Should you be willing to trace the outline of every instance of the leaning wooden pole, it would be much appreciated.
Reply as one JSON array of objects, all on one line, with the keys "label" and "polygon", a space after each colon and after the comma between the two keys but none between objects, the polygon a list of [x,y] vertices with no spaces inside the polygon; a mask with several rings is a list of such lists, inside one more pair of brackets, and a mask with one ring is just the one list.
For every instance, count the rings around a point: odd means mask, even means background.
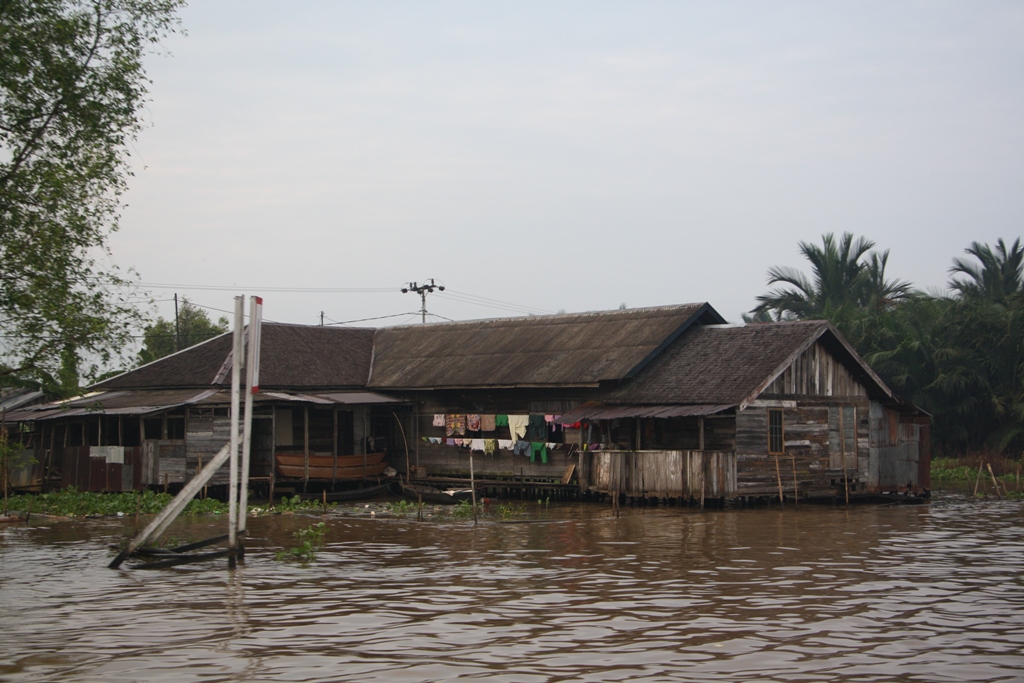
[{"label": "leaning wooden pole", "polygon": [[973,491],[973,499],[976,500],[977,498],[977,494],[982,472],[983,465],[979,463],[979,466]]},{"label": "leaning wooden pole", "polygon": [[[241,364],[244,351],[243,331],[244,323],[244,296],[236,296],[234,326],[231,381],[230,436],[230,446],[231,452],[229,470],[229,518],[228,547],[229,551],[237,551],[238,545],[237,532],[238,516],[238,457],[239,441]],[[235,566],[235,559],[232,554],[229,558],[229,566]]]},{"label": "leaning wooden pole", "polygon": [[189,481],[173,500],[155,517],[145,529],[129,542],[128,546],[109,564],[109,568],[117,568],[140,547],[148,541],[159,537],[207,482],[211,479],[213,475],[229,458],[231,452],[229,443],[223,447],[199,473]]}]

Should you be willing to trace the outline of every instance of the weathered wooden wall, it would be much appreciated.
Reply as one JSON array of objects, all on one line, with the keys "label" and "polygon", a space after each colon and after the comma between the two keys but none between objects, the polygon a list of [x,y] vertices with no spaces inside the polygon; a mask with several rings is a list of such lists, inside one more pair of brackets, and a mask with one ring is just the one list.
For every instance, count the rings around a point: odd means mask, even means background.
[{"label": "weathered wooden wall", "polygon": [[849,370],[819,343],[815,343],[800,355],[789,367],[762,392],[761,396],[766,398],[771,397],[807,396],[867,397],[867,390],[849,371]]},{"label": "weathered wooden wall", "polygon": [[735,454],[730,452],[692,451],[594,451],[581,454],[580,489],[606,493],[617,493],[635,497],[687,498],[699,499],[703,498],[732,497],[736,492],[737,474]]},{"label": "weathered wooden wall", "polygon": [[[841,490],[848,484],[851,491],[863,490],[868,473],[868,418],[867,401],[857,396],[828,398],[816,397],[791,400],[759,400],[736,415],[738,495],[777,495],[780,482],[784,493],[820,493]],[[768,410],[782,410],[784,451],[777,456],[768,452]]]},{"label": "weathered wooden wall", "polygon": [[111,446],[101,447],[79,446],[63,448],[62,459],[61,484],[62,488],[73,486],[82,491],[101,492],[116,492],[136,490],[142,487],[142,449],[138,447],[127,447]]}]

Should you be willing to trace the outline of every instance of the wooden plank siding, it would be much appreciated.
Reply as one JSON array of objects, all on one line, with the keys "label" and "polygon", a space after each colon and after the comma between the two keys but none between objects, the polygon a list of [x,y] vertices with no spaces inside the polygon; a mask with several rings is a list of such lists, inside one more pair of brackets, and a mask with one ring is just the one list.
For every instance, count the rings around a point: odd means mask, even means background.
[{"label": "wooden plank siding", "polygon": [[580,481],[583,490],[605,493],[618,493],[633,497],[686,498],[692,499],[730,497],[736,492],[737,472],[735,454],[730,452],[694,451],[643,451],[595,451],[582,453]]},{"label": "wooden plank siding", "polygon": [[761,397],[813,396],[860,397],[867,398],[867,390],[849,371],[846,367],[826,350],[822,344],[816,342],[805,351],[777,378],[762,392]]},{"label": "wooden plank siding", "polygon": [[[818,342],[799,355],[746,409],[737,412],[736,423],[737,495],[778,495],[780,481],[785,495],[833,491],[842,490],[848,480],[852,490],[863,489],[868,478],[870,431],[868,390]],[[768,411],[782,410],[784,451],[776,457],[768,453]]]}]

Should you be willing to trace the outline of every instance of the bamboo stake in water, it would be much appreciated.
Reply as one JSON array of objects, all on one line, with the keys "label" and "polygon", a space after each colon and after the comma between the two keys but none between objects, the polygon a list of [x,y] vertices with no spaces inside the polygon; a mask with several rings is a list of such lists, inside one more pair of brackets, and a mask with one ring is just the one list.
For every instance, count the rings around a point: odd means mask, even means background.
[{"label": "bamboo stake in water", "polygon": [[793,474],[794,494],[794,506],[798,506],[798,492],[797,475],[795,459],[795,454],[791,454],[792,470]]},{"label": "bamboo stake in water", "polygon": [[977,496],[978,488],[980,482],[983,465],[979,463],[979,466],[973,491],[973,497],[976,501]]},{"label": "bamboo stake in water", "polygon": [[775,461],[775,465],[777,476],[778,492],[779,494],[780,506],[784,508],[784,502],[783,487],[781,478],[781,474],[778,455],[776,454],[774,457]]},{"label": "bamboo stake in water", "polygon": [[471,486],[471,500],[473,508],[473,513],[474,525],[477,525],[477,513],[475,489],[475,480],[473,460],[473,452],[471,448],[470,453],[470,464]]},{"label": "bamboo stake in water", "polygon": [[990,464],[986,463],[986,466],[993,482],[995,489],[996,494],[998,499],[1002,500],[1002,495],[1001,495],[998,481],[995,476]]}]

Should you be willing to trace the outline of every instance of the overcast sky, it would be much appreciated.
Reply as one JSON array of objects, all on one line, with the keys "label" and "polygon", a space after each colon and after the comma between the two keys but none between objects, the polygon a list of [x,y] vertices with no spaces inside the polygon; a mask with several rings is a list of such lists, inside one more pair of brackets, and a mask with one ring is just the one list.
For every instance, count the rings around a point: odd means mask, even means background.
[{"label": "overcast sky", "polygon": [[[177,286],[151,289],[157,300],[176,292],[209,307],[229,309],[233,293],[263,294],[267,319],[290,322],[344,321],[417,311],[419,298],[398,292],[405,281],[435,278],[449,289],[428,299],[429,311],[453,319],[709,301],[730,321],[755,305],[770,265],[804,266],[796,243],[850,230],[891,250],[889,273],[923,288],[944,287],[950,262],[972,242],[1020,236],[1024,207],[1024,2],[274,2],[197,0],[180,15],[188,35],[174,35],[146,65],[152,81],[146,128],[132,148],[134,169],[120,231],[111,239],[116,263],[136,268],[143,282]],[[378,289],[388,291],[287,293],[287,288]],[[238,291],[187,289],[185,285],[231,286]],[[403,323],[415,318],[401,316],[363,324]],[[174,315],[165,300],[158,311]]]}]

